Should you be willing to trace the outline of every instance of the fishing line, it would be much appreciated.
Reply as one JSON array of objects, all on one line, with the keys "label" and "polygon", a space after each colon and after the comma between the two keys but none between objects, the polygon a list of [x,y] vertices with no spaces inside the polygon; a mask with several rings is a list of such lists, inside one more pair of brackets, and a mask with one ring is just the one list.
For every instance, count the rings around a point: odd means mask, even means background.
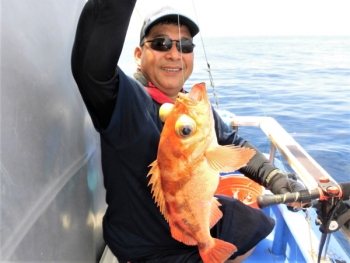
[{"label": "fishing line", "polygon": [[139,18],[141,22],[142,23],[144,19],[139,10],[137,6],[137,3],[134,8],[134,9],[138,15]]},{"label": "fishing line", "polygon": [[[267,117],[265,109],[261,99],[260,95],[258,91],[254,86],[253,88],[257,96],[259,101],[259,105],[263,112],[265,118],[266,117]],[[269,141],[267,137],[265,144],[265,148],[264,150],[266,153],[266,149]],[[278,150],[277,152],[279,156],[279,158],[283,166],[284,169],[285,167],[281,159]],[[253,76],[252,73],[251,76]]]},{"label": "fishing line", "polygon": [[182,86],[184,86],[185,82],[184,70],[184,66],[182,54],[182,47],[181,40],[181,36],[180,25],[181,27],[180,20],[180,15],[178,11],[178,27],[179,39],[180,49],[181,50],[180,55],[181,62],[182,74],[183,82]]},{"label": "fishing line", "polygon": [[[210,81],[211,86],[213,90],[213,93],[214,99],[217,109],[219,109],[219,103],[217,94],[215,90],[215,87],[213,79],[210,68],[210,64],[209,64],[208,60],[204,43],[201,31],[200,30],[199,35],[201,40],[202,46],[204,53],[205,59],[207,64]],[[261,98],[259,93],[257,89],[255,87],[254,89],[258,97],[260,106],[262,109],[265,117],[267,116],[266,113],[264,106],[263,106]],[[198,25],[199,23],[200,25],[195,5],[194,0],[192,0],[194,11]],[[278,155],[278,157],[284,169],[287,171],[287,170],[283,162],[282,161],[279,151],[277,151]],[[269,141],[266,141],[265,149],[266,151],[267,142]]]},{"label": "fishing line", "polygon": [[[210,68],[210,64],[209,64],[207,56],[203,39],[201,31],[199,33],[202,45],[203,51],[204,51],[205,59],[207,64],[210,81],[211,86],[213,90],[213,93],[214,99],[217,109],[219,109],[219,103],[216,91],[215,92],[215,87],[213,79]],[[262,103],[260,95],[257,89],[255,87],[254,89],[258,97],[260,106],[262,109],[265,117],[267,116],[266,113],[265,109]],[[195,5],[194,0],[192,0],[192,2],[196,18],[198,25],[199,23],[199,21]],[[278,155],[278,157],[284,169],[284,170],[288,171],[287,170],[284,164],[281,159],[281,155],[280,155],[279,151],[277,151]],[[267,142],[266,140],[265,150],[266,150]]]},{"label": "fishing line", "polygon": [[[219,103],[217,94],[215,90],[215,87],[213,79],[211,72],[210,65],[208,62],[208,61],[204,44],[201,31],[199,31],[199,34],[201,39],[202,47],[204,52],[205,58],[207,65],[208,68],[207,71],[209,74],[210,84],[212,88],[213,92],[214,101],[217,108],[218,110],[219,108]],[[194,0],[192,0],[192,2],[196,18],[198,24],[199,26],[199,20],[197,15],[196,8],[194,2]]]},{"label": "fishing line", "polygon": [[[266,117],[267,117],[265,109],[263,104],[259,93],[257,89],[254,86],[254,89],[258,97],[260,106],[263,112],[265,118]],[[285,171],[289,173],[287,168],[283,162],[282,157],[281,159],[281,155],[278,149],[276,148],[275,154],[276,153],[277,153],[277,157],[279,160],[284,170]],[[268,137],[266,140],[265,147],[265,152],[269,141]],[[291,187],[289,183],[289,180],[288,182],[290,189]],[[272,143],[271,141],[270,143]]]},{"label": "fishing line", "polygon": [[[267,115],[263,104],[259,93],[257,89],[254,86],[253,88],[256,93],[259,100],[259,104],[263,112],[265,118],[266,116],[267,118]],[[277,148],[276,154],[277,152],[277,157],[282,165],[282,166],[286,172],[287,171],[290,169],[287,169],[287,168],[283,162],[283,160],[282,160],[280,152],[279,152]],[[264,151],[266,151],[266,150],[269,140],[267,139],[266,138],[265,149]],[[252,77],[252,74],[251,75]]]}]

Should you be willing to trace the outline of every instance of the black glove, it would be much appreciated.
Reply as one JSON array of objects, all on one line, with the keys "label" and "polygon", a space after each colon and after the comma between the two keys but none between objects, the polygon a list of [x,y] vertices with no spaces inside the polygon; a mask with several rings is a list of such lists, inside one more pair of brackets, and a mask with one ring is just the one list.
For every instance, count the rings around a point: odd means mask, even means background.
[{"label": "black glove", "polygon": [[[289,179],[287,175],[281,172],[282,173],[277,173],[269,180],[268,187],[274,195],[275,194],[285,194],[291,192],[295,192],[306,189],[303,185],[295,180],[291,179]],[[297,211],[297,210],[293,208],[295,207],[287,206],[288,210],[293,211]]]},{"label": "black glove", "polygon": [[294,192],[302,190],[305,190],[305,187],[300,183],[294,180],[288,178],[288,176],[282,173],[278,173],[269,181],[268,186],[269,190],[270,189],[273,194],[284,194],[290,192]]}]

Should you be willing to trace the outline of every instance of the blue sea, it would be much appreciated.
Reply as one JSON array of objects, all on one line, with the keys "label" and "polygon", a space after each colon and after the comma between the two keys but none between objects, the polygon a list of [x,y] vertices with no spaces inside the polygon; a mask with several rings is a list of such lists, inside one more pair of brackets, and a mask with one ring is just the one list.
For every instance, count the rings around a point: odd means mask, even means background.
[{"label": "blue sea", "polygon": [[[339,182],[350,181],[350,37],[237,37],[235,38],[219,38],[206,40],[205,48],[213,77],[220,109],[225,109],[238,115],[269,116],[275,118],[284,128],[331,176]],[[269,143],[258,135],[260,130],[255,128],[246,129],[240,128],[240,134],[249,140],[265,152],[269,152]],[[191,82],[199,82],[208,74],[205,70],[205,60],[201,54],[196,61],[203,65],[202,72],[197,68]],[[198,50],[202,49],[199,44]]]},{"label": "blue sea", "polygon": [[[195,65],[193,74],[185,84],[185,88],[189,91],[193,84],[200,82],[206,82],[213,104],[215,104],[209,77],[206,59],[207,58],[219,104],[219,109],[229,111],[239,116],[267,116],[275,118],[290,135],[338,182],[350,182],[350,37],[225,37],[203,38],[204,47],[201,38],[197,36],[195,40]],[[260,128],[240,128],[239,134],[264,152],[269,152],[270,145]],[[121,68],[129,75],[133,73],[136,67],[133,61],[133,50],[138,41],[127,40],[120,61]]]}]

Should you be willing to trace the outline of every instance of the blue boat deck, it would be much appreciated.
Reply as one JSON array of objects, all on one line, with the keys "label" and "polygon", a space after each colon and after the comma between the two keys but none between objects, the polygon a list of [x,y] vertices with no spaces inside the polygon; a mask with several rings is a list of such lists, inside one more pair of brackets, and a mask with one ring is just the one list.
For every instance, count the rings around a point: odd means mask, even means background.
[{"label": "blue boat deck", "polygon": [[272,233],[259,243],[255,249],[252,254],[245,262],[249,263],[262,262],[286,263],[287,262],[307,262],[304,257],[301,251],[292,234],[286,224],[284,219],[282,215],[277,207],[263,209],[264,211],[276,220],[276,224],[275,228]]},{"label": "blue boat deck", "polygon": [[[249,258],[245,260],[245,263],[262,263],[266,262],[281,263],[316,263],[319,243],[319,239],[321,234],[314,222],[316,214],[313,210],[309,209],[310,219],[309,224],[305,217],[306,213],[302,211],[294,212],[290,212],[284,204],[263,209],[263,211],[276,220],[276,225],[272,233],[259,243]],[[345,253],[346,248],[342,248],[334,237],[330,236],[327,253],[327,258],[321,260],[321,263],[350,263],[350,257]],[[100,263],[118,263],[117,259],[112,255],[111,251],[107,249],[101,259]]]},{"label": "blue boat deck", "polygon": [[271,249],[273,245],[273,233],[271,233],[267,238],[260,242],[253,252],[252,254],[245,262],[253,263],[257,262],[261,263],[262,262],[273,262],[277,263],[282,262],[280,263],[285,262],[286,257],[283,255],[278,256],[273,254]]},{"label": "blue boat deck", "polygon": [[[280,262],[289,263],[293,262],[298,263],[304,262],[311,263],[316,263],[318,254],[319,242],[321,234],[319,227],[315,223],[316,213],[314,209],[310,208],[308,212],[310,216],[310,220],[306,220],[306,213],[302,211],[294,212],[290,212],[285,205],[280,205],[263,209],[267,214],[276,220],[276,225],[273,232],[265,239],[260,242],[250,257],[245,261],[246,263],[265,262],[272,262],[276,263]],[[331,262],[342,263],[350,263],[350,257],[346,252],[350,247],[343,248],[333,235],[330,235],[328,244],[326,258],[323,252],[322,256],[321,263]]]}]

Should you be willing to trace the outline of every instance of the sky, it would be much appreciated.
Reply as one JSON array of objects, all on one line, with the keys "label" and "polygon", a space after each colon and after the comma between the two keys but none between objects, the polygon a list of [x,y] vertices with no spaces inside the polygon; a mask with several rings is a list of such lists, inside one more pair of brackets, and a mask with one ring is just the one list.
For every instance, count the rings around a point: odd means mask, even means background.
[{"label": "sky", "polygon": [[130,24],[127,39],[137,39],[139,34],[143,19],[145,15],[154,10],[167,5],[177,9],[180,12],[189,16],[196,21],[200,28],[202,37],[221,36],[350,36],[350,0],[170,0],[139,0],[136,5]]}]

